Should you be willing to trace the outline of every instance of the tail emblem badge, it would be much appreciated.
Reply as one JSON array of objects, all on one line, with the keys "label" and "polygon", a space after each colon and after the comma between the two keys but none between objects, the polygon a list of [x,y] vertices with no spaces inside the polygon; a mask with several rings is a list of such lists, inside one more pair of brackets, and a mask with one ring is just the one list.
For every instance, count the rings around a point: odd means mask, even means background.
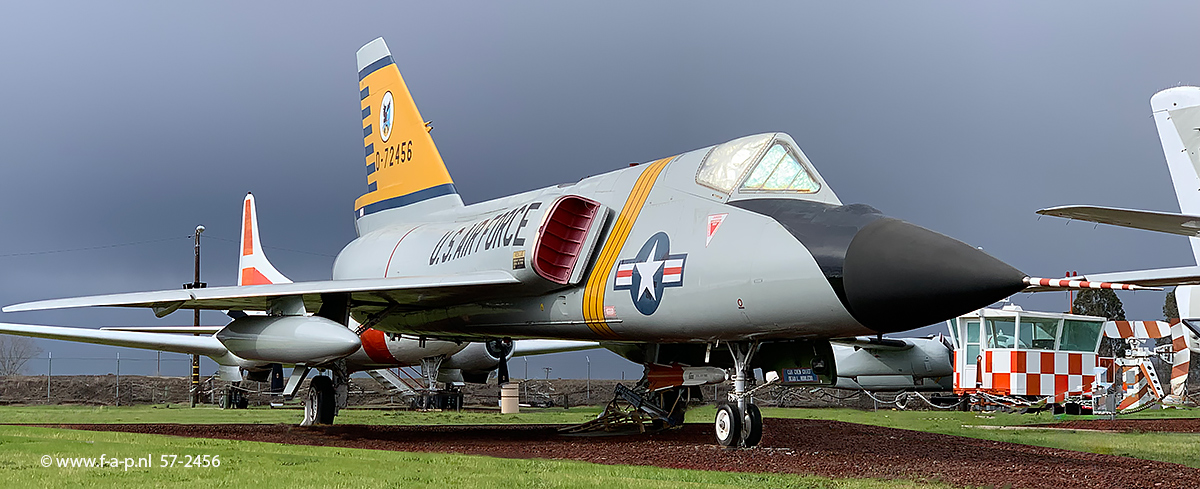
[{"label": "tail emblem badge", "polygon": [[380,129],[380,135],[383,142],[387,142],[390,136],[394,117],[394,106],[392,93],[389,91],[383,95],[379,113],[380,117],[379,125]]}]

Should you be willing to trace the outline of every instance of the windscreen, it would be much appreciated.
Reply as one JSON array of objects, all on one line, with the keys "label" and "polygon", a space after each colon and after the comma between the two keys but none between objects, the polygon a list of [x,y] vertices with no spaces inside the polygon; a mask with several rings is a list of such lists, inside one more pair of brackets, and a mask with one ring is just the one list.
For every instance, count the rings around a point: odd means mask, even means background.
[{"label": "windscreen", "polygon": [[759,191],[782,191],[806,193],[812,193],[818,191],[820,186],[793,152],[789,151],[783,144],[775,143],[764,155],[743,183],[740,189]]},{"label": "windscreen", "polygon": [[717,146],[706,156],[696,176],[696,183],[727,193],[731,193],[747,168],[753,163],[754,159],[772,139],[773,134],[764,134],[737,139]]}]

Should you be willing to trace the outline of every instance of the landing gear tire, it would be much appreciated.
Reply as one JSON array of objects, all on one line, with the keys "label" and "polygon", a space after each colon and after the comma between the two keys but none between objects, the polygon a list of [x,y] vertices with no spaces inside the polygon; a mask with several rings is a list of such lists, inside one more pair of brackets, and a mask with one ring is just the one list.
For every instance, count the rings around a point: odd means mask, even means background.
[{"label": "landing gear tire", "polygon": [[324,375],[314,377],[310,383],[308,400],[305,404],[306,419],[310,419],[316,424],[333,425],[336,409],[336,394],[332,379]]},{"label": "landing gear tire", "polygon": [[[741,438],[741,432],[742,418],[736,406],[728,403],[723,403],[718,406],[714,424],[714,428],[718,443],[722,446],[729,447],[736,446]],[[760,426],[760,436],[761,434],[761,424]]]},{"label": "landing gear tire", "polygon": [[763,425],[761,413],[758,407],[754,404],[747,404],[746,409],[741,418],[742,423],[741,430],[741,446],[749,448],[757,445],[761,440],[763,433]]}]

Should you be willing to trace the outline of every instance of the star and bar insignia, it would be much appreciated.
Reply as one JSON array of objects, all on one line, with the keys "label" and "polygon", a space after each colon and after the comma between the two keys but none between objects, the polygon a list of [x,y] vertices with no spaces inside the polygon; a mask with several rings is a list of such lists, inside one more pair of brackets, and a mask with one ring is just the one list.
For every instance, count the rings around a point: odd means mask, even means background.
[{"label": "star and bar insignia", "polygon": [[671,254],[668,234],[660,231],[649,238],[634,259],[622,260],[618,263],[614,285],[614,290],[630,290],[631,299],[638,311],[645,315],[653,315],[661,302],[665,288],[683,286],[683,275],[687,253]]}]

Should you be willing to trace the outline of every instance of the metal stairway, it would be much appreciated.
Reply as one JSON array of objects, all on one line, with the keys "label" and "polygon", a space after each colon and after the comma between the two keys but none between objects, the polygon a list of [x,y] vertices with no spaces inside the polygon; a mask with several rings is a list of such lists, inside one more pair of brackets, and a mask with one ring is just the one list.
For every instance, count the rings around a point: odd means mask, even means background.
[{"label": "metal stairway", "polygon": [[387,388],[387,391],[382,393],[389,395],[398,395],[406,397],[413,396],[417,394],[411,386],[389,369],[377,369],[366,372],[381,385]]}]

